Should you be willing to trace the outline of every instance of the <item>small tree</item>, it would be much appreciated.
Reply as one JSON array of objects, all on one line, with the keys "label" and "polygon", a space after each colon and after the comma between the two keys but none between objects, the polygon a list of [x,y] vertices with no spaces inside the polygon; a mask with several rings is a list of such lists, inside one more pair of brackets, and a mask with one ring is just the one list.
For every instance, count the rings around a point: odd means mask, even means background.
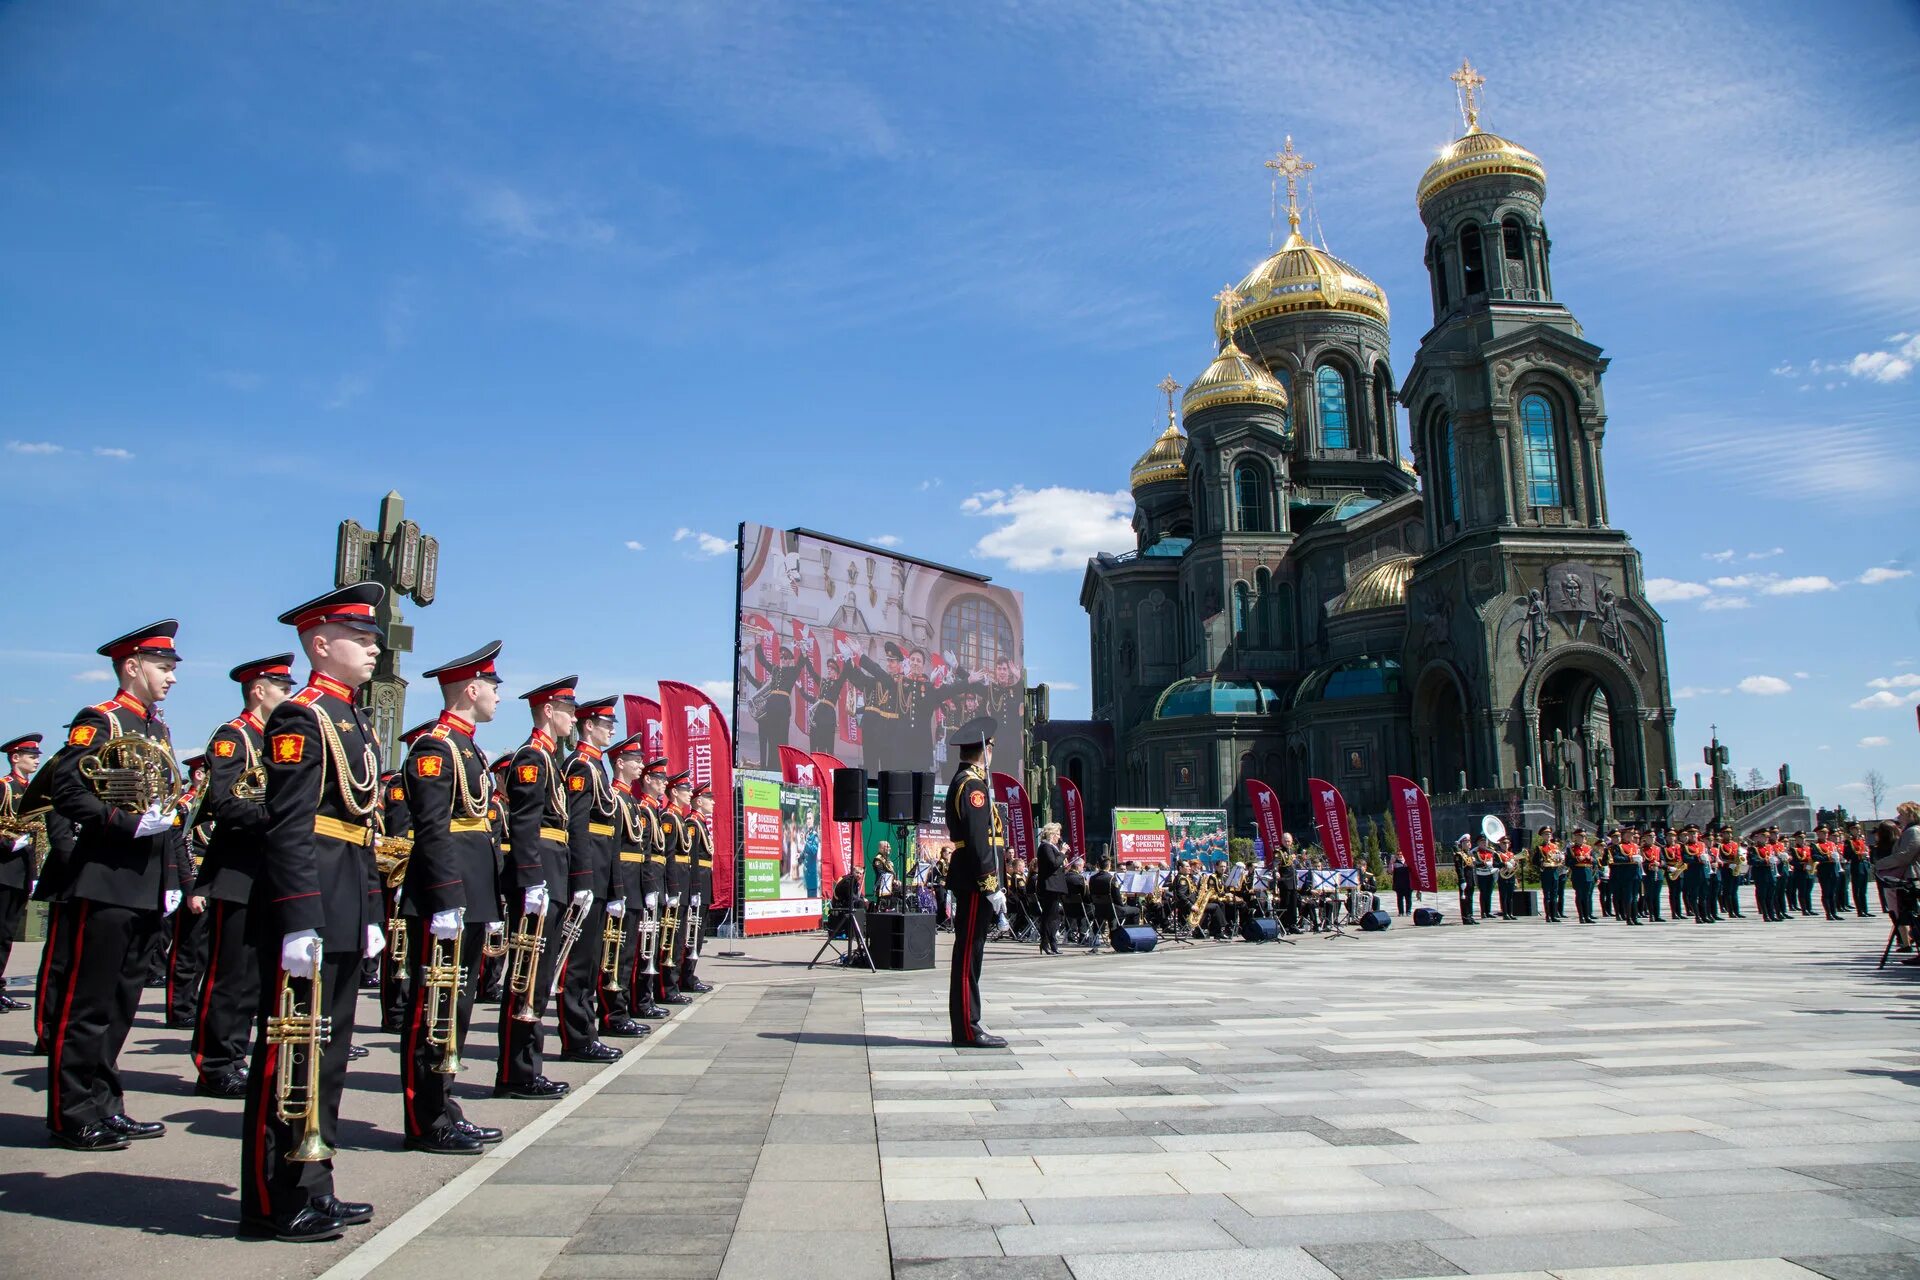
[{"label": "small tree", "polygon": [[1878,769],[1869,769],[1863,779],[1873,809],[1874,819],[1879,820],[1887,792],[1886,778]]},{"label": "small tree", "polygon": [[1229,839],[1229,858],[1231,862],[1240,863],[1251,862],[1253,853],[1253,840],[1245,837],[1238,837]]},{"label": "small tree", "polygon": [[1764,789],[1767,785],[1765,775],[1756,767],[1749,769],[1746,780],[1746,789],[1755,790]]},{"label": "small tree", "polygon": [[1381,850],[1388,856],[1401,852],[1397,835],[1397,830],[1390,814],[1381,814],[1379,821],[1379,825],[1381,833]]}]

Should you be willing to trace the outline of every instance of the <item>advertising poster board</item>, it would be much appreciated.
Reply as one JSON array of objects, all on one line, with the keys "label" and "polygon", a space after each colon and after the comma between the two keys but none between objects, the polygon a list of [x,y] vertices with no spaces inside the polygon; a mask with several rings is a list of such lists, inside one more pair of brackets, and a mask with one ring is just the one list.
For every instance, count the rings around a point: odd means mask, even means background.
[{"label": "advertising poster board", "polygon": [[1165,814],[1171,860],[1177,862],[1197,858],[1206,867],[1228,859],[1228,816],[1225,810],[1194,810],[1168,809]]},{"label": "advertising poster board", "polygon": [[820,867],[821,799],[818,789],[750,778],[741,783],[741,807],[744,832],[741,849],[744,868],[744,924],[748,936],[814,929],[821,917]]},{"label": "advertising poster board", "polygon": [[1118,864],[1133,862],[1145,866],[1164,866],[1168,864],[1170,853],[1166,814],[1158,809],[1117,809],[1113,809],[1114,854]]}]

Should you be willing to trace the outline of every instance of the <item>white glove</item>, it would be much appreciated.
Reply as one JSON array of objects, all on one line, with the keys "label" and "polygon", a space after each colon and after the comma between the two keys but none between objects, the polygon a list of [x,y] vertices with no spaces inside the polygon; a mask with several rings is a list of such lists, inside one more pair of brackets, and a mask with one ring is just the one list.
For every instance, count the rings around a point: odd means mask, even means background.
[{"label": "white glove", "polygon": [[699,911],[702,905],[702,895],[696,893],[691,896],[689,908],[690,913]]},{"label": "white glove", "polygon": [[185,895],[182,890],[173,889],[163,891],[163,917],[171,916],[179,907]]},{"label": "white glove", "polygon": [[550,901],[546,885],[542,883],[525,890],[523,902],[523,912],[530,915],[544,914]]},{"label": "white glove", "polygon": [[434,913],[429,924],[430,935],[435,939],[450,940],[458,936],[462,928],[464,909],[450,909]]},{"label": "white glove", "polygon": [[1006,896],[1004,891],[996,891],[988,896],[988,900],[997,915],[1004,915],[1006,910]]},{"label": "white glove", "polygon": [[16,838],[11,847],[13,851],[20,851],[30,846],[31,842],[31,834],[23,834]]},{"label": "white glove", "polygon": [[320,940],[315,930],[304,930],[284,936],[281,954],[281,966],[288,976],[298,978],[311,978],[315,972],[321,949]]},{"label": "white glove", "polygon": [[644,900],[646,909],[651,912],[657,910],[659,895],[657,891],[647,893]]},{"label": "white glove", "polygon": [[381,955],[386,949],[386,939],[381,926],[369,924],[366,928],[365,945],[363,952],[364,958],[371,958]]},{"label": "white glove", "polygon": [[606,904],[606,914],[610,917],[616,919],[623,919],[626,907],[625,899],[611,899]]},{"label": "white glove", "polygon": [[571,900],[572,906],[583,912],[591,906],[594,896],[592,890],[580,890],[573,894]]},{"label": "white glove", "polygon": [[175,811],[163,808],[157,800],[153,805],[143,812],[138,821],[135,834],[136,838],[149,837],[172,829],[175,823]]}]

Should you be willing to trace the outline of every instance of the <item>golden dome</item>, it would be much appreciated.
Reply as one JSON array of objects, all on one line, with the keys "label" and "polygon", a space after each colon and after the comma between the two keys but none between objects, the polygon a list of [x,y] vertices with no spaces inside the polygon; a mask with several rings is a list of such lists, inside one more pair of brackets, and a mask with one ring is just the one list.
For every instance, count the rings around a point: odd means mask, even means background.
[{"label": "golden dome", "polygon": [[1389,304],[1382,288],[1351,265],[1312,244],[1299,234],[1297,223],[1284,244],[1235,287],[1242,300],[1216,314],[1216,329],[1223,332],[1276,315],[1309,310],[1347,311],[1365,315],[1385,325],[1389,318]]},{"label": "golden dome", "polygon": [[1416,565],[1415,557],[1395,557],[1382,562],[1365,571],[1334,605],[1332,612],[1335,616],[1383,608],[1404,606],[1408,587]]},{"label": "golden dome", "polygon": [[1481,130],[1473,124],[1466,134],[1444,148],[1423,174],[1417,193],[1417,205],[1423,205],[1435,195],[1458,182],[1489,175],[1524,176],[1544,186],[1546,178],[1543,164],[1534,154],[1510,140]]},{"label": "golden dome", "polygon": [[1222,404],[1262,404],[1286,412],[1290,406],[1286,388],[1259,361],[1247,356],[1229,336],[1224,347],[1208,367],[1188,386],[1182,400],[1182,413],[1187,416]]},{"label": "golden dome", "polygon": [[1183,457],[1186,438],[1174,421],[1170,412],[1166,429],[1132,467],[1130,478],[1130,488],[1138,489],[1146,485],[1166,481],[1184,481],[1188,472]]}]

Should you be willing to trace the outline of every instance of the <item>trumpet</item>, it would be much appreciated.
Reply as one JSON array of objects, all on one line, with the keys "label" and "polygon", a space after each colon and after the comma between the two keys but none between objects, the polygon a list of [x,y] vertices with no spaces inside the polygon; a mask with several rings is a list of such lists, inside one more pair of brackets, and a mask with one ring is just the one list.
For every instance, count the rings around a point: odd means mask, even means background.
[{"label": "trumpet", "polygon": [[263,764],[253,764],[244,769],[230,788],[231,798],[238,800],[256,802],[264,802],[266,795],[266,776]]},{"label": "trumpet", "polygon": [[171,752],[163,745],[136,733],[113,737],[79,761],[78,772],[99,799],[129,812],[139,813],[159,803],[162,809],[176,809],[186,788]]},{"label": "trumpet", "polygon": [[571,900],[560,926],[560,945],[556,957],[554,976],[548,994],[550,998],[558,994],[564,982],[567,962],[572,949],[584,932],[585,918],[591,907],[582,907]]},{"label": "trumpet", "polygon": [[509,949],[503,924],[488,926],[481,945],[481,956],[486,959],[497,959],[506,955]]},{"label": "trumpet", "polygon": [[604,924],[601,969],[606,978],[605,991],[609,993],[617,993],[623,990],[619,982],[620,954],[626,938],[624,919],[608,916]]},{"label": "trumpet", "polygon": [[641,976],[646,979],[653,979],[658,973],[654,958],[662,925],[655,905],[645,905],[639,922],[637,945],[646,958],[646,964]]},{"label": "trumpet", "polygon": [[674,942],[678,934],[679,922],[679,911],[677,898],[669,900],[659,926],[658,954],[658,969],[670,971],[676,969],[677,965],[674,953]]},{"label": "trumpet", "polygon": [[689,937],[686,949],[686,957],[689,962],[697,962],[700,958],[699,949],[703,934],[705,914],[699,894],[695,895],[690,904],[688,929]]},{"label": "trumpet", "polygon": [[427,993],[425,1043],[444,1052],[433,1069],[436,1073],[450,1075],[458,1073],[462,1065],[458,1050],[458,999],[465,980],[461,959],[462,934],[456,933],[449,946],[448,940],[435,938],[420,979]]},{"label": "trumpet", "polygon": [[275,1084],[278,1119],[287,1124],[304,1121],[304,1129],[296,1148],[285,1157],[291,1162],[311,1163],[331,1159],[336,1152],[321,1138],[319,1113],[321,1050],[330,1040],[330,1018],[318,1013],[322,1005],[322,988],[320,944],[314,941],[315,967],[311,982],[309,1008],[302,1014],[287,974],[282,972],[277,1015],[267,1018],[266,1043],[287,1050],[277,1056]]},{"label": "trumpet", "polygon": [[506,945],[511,956],[507,980],[508,999],[511,1004],[518,997],[520,1002],[512,1015],[514,1021],[528,1023],[538,1021],[534,1008],[533,993],[539,958],[545,949],[544,929],[547,913],[543,910],[538,916],[524,916]]}]

